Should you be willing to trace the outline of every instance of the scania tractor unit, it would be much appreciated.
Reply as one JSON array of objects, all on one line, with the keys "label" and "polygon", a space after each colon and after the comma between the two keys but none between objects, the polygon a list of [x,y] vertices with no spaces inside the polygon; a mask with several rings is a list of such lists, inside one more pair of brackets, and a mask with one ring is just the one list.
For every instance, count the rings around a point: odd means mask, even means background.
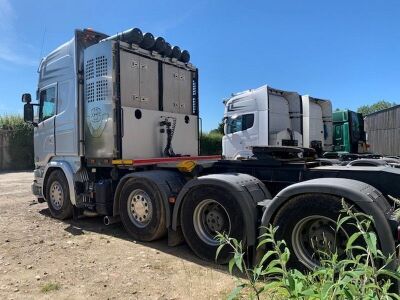
[{"label": "scania tractor unit", "polygon": [[[399,223],[394,214],[394,204],[390,197],[400,198],[400,170],[389,166],[364,167],[348,166],[323,166],[319,160],[303,160],[301,100],[300,95],[266,87],[236,95],[226,103],[226,125],[228,133],[224,140],[225,145],[242,142],[233,140],[232,134],[243,128],[269,129],[261,146],[252,146],[253,157],[237,160],[217,156],[199,156],[199,71],[191,62],[189,52],[177,46],[173,47],[161,37],[157,37],[134,28],[111,36],[91,30],[76,30],[72,39],[41,59],[36,103],[29,93],[23,95],[25,121],[34,125],[35,166],[32,190],[39,202],[47,202],[51,215],[59,219],[103,216],[105,225],[121,222],[133,240],[148,242],[167,236],[171,246],[186,242],[197,256],[214,261],[219,244],[216,238],[217,233],[225,233],[241,241],[246,249],[249,261],[256,262],[267,249],[256,246],[265,227],[271,224],[278,227],[276,239],[285,239],[291,252],[290,264],[311,268],[318,265],[318,252],[345,247],[346,229],[335,233],[336,223],[344,199],[352,208],[373,216],[380,249],[387,255],[395,253],[399,232]],[[231,257],[230,249],[225,248],[220,252],[217,263],[226,263]],[[250,136],[254,133],[248,130],[245,134]],[[243,106],[250,108],[243,113]],[[310,136],[310,142],[318,138]]]},{"label": "scania tractor unit", "polygon": [[225,125],[225,134],[222,140],[223,154],[227,159],[239,159],[253,156],[252,147],[257,146],[303,146],[302,125],[302,104],[300,95],[294,92],[290,92],[274,89],[268,86],[260,87],[235,94],[229,99],[224,101],[225,107],[224,119]]},{"label": "scania tractor unit", "polygon": [[314,149],[319,158],[325,151],[332,151],[332,108],[331,101],[315,98],[308,95],[301,96],[297,93],[279,90],[266,86],[241,92],[224,101],[225,106],[224,121],[225,125],[222,143],[223,156],[228,159],[240,159],[253,156],[252,147],[275,146],[294,146]]}]

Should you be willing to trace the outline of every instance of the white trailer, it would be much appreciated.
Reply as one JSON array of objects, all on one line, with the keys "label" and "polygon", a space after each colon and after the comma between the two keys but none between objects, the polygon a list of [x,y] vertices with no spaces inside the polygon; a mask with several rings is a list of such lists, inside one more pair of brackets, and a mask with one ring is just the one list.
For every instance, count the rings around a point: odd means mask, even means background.
[{"label": "white trailer", "polygon": [[259,88],[249,90],[235,94],[229,99],[224,101],[225,107],[224,119],[225,125],[225,134],[222,141],[223,155],[228,159],[237,159],[249,157],[253,156],[251,148],[255,146],[303,146],[301,111],[301,98],[298,93],[279,90],[266,85]]},{"label": "white trailer", "polygon": [[332,151],[333,136],[332,131],[333,126],[332,119],[332,105],[330,100],[320,99],[312,97],[308,95],[303,95],[302,98],[303,134],[303,143],[304,147],[314,148],[318,154],[323,154],[321,152]]}]

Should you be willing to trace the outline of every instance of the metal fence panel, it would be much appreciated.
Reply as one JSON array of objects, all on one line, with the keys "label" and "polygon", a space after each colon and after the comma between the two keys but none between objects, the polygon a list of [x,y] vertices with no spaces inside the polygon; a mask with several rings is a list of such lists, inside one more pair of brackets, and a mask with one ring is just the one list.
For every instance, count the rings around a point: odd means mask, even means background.
[{"label": "metal fence panel", "polygon": [[367,142],[370,146],[370,150],[371,152],[383,155],[400,155],[400,106],[396,106],[389,109],[383,110],[379,112],[374,113],[365,117],[365,130],[367,134]]}]

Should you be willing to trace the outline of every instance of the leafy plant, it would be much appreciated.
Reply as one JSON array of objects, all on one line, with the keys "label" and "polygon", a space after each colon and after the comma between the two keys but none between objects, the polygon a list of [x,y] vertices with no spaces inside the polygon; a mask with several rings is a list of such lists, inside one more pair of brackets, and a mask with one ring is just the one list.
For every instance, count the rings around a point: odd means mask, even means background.
[{"label": "leafy plant", "polygon": [[342,230],[343,226],[352,226],[356,231],[348,238],[345,251],[345,258],[340,259],[337,250],[332,253],[320,253],[320,266],[307,272],[302,272],[296,269],[288,269],[288,263],[291,254],[284,241],[276,241],[275,236],[277,229],[270,225],[260,239],[259,247],[266,245],[271,249],[266,252],[259,263],[251,269],[245,262],[242,243],[225,235],[219,234],[218,238],[220,242],[216,257],[224,246],[228,246],[233,250],[233,256],[229,263],[229,270],[231,274],[235,267],[247,280],[237,278],[238,282],[235,289],[229,294],[229,299],[235,299],[246,289],[250,299],[259,299],[264,296],[280,296],[286,299],[400,299],[400,295],[390,292],[395,280],[400,280],[400,269],[393,270],[390,266],[394,264],[394,255],[386,257],[378,247],[377,236],[372,229],[373,221],[372,217],[359,212],[355,212],[343,200],[343,209],[344,215],[340,216],[337,222],[336,232]]}]

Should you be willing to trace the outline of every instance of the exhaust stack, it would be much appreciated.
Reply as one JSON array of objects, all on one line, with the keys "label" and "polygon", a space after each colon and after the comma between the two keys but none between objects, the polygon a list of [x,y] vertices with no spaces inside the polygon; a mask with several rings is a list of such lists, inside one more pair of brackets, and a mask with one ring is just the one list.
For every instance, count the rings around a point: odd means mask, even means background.
[{"label": "exhaust stack", "polygon": [[107,226],[112,224],[119,223],[120,221],[120,217],[118,216],[105,216],[103,219],[104,224]]}]

